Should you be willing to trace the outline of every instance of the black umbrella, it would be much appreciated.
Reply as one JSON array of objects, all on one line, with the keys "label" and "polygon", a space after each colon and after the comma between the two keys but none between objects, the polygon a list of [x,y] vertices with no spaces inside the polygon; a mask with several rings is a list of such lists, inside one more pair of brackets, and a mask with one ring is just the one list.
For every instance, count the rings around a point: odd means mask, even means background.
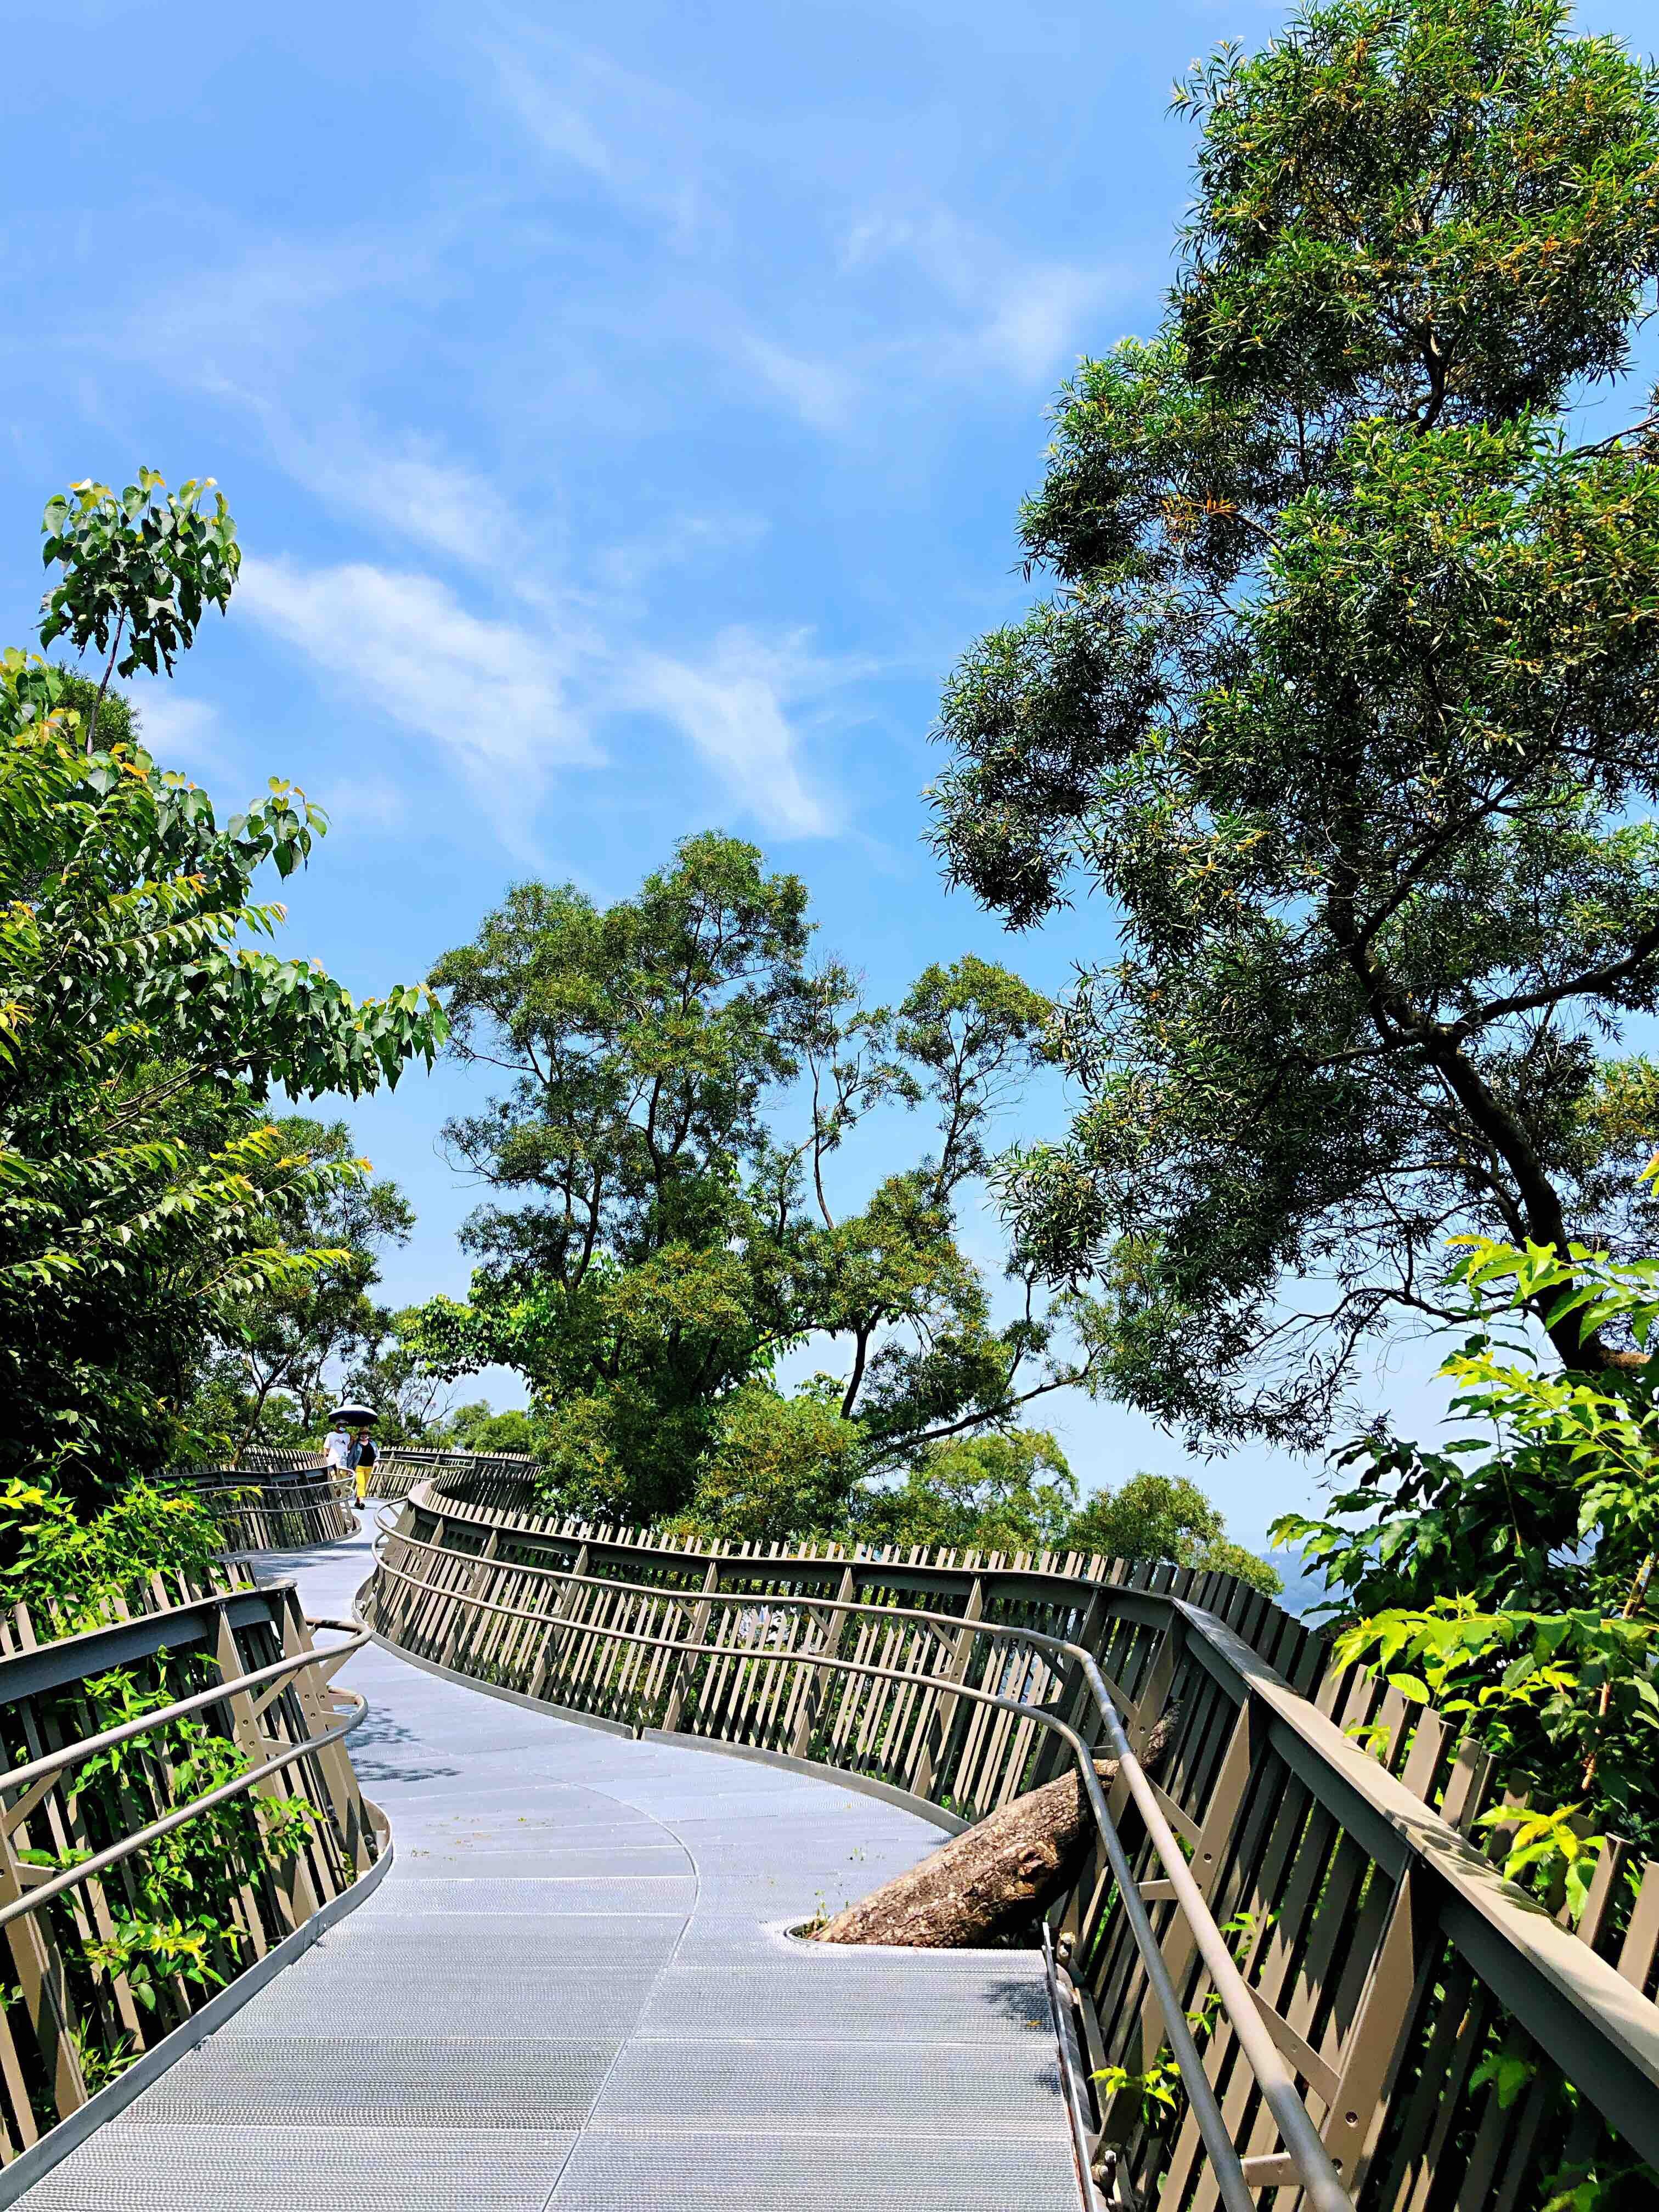
[{"label": "black umbrella", "polygon": [[375,1408],[358,1403],[349,1402],[337,1407],[330,1416],[331,1422],[353,1427],[372,1425],[379,1418]]}]

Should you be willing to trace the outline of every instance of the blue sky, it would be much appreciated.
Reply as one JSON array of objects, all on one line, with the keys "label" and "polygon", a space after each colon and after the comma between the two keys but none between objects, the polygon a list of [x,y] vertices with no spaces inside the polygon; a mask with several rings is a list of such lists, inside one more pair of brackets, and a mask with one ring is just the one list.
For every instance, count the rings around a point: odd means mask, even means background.
[{"label": "blue sky", "polygon": [[[892,994],[927,961],[977,948],[1052,988],[1109,941],[1109,913],[1096,904],[1035,938],[1011,940],[942,885],[921,841],[939,682],[965,643],[1028,597],[1013,568],[1015,504],[1039,477],[1046,403],[1076,356],[1154,324],[1188,187],[1188,132],[1164,115],[1170,79],[1223,36],[1258,43],[1282,11],[1253,3],[978,6],[955,0],[536,8],[290,2],[279,11],[138,0],[14,0],[7,11],[12,83],[0,242],[0,574],[13,640],[26,641],[41,586],[35,531],[45,496],[73,477],[215,475],[228,491],[247,555],[240,591],[169,684],[140,695],[151,747],[229,804],[281,772],[327,807],[335,825],[308,877],[290,891],[290,941],[364,993],[422,975],[517,876],[571,877],[599,898],[623,896],[686,830],[714,823],[749,836],[812,886],[823,940]],[[474,1200],[435,1152],[438,1123],[477,1093],[452,1068],[354,1111],[362,1146],[415,1199],[422,1228],[386,1273],[397,1299],[466,1285],[453,1232]],[[1179,1447],[1115,1407],[1049,1401],[1079,1472],[1090,1482],[1182,1462]],[[1313,1488],[1310,1468],[1250,1451],[1202,1476],[1245,1539]],[[1652,42],[1644,0],[1607,0],[1584,22]],[[899,1158],[903,1127],[872,1132],[855,1165],[872,1173]],[[1414,1406],[1424,1361],[1399,1358],[1377,1389]]]}]

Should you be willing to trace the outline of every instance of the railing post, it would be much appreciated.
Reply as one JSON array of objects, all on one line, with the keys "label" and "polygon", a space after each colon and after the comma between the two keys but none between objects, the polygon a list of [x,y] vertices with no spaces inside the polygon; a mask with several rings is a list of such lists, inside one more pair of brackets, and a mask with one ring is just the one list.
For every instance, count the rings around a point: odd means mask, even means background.
[{"label": "railing post", "polygon": [[[720,1559],[717,1553],[707,1570],[703,1588],[705,1594],[693,1612],[686,1643],[694,1647],[706,1642],[712,1608],[708,1596],[719,1589]],[[674,1663],[662,1725],[665,1732],[672,1733],[677,1730],[684,1705],[684,1685],[689,1654],[682,1652]]]},{"label": "railing post", "polygon": [[[927,1799],[931,1794],[938,1760],[946,1759],[960,1698],[947,1692],[939,1698],[913,1784],[915,1794]],[[972,1660],[975,1641],[972,1625],[982,1618],[985,1590],[981,1577],[975,1575],[964,1610],[963,1628],[956,1636],[954,1650],[944,1680],[951,1685],[960,1685],[964,1680]]]},{"label": "railing post", "polygon": [[[59,2118],[88,2102],[88,2093],[75,2045],[73,2007],[62,1961],[56,1946],[47,1947],[34,1914],[30,1912],[10,1923],[6,1931],[25,2010],[30,2018],[41,2056],[52,2082]],[[21,1804],[0,1825],[0,1904],[10,1904],[24,1893],[26,1879],[12,1835],[23,1816]],[[19,1604],[13,1613],[20,1648],[28,1650],[36,1644],[27,1607]],[[17,2119],[27,2143],[37,2138],[27,2094],[18,2106]]]},{"label": "railing post", "polygon": [[[1437,1953],[1433,1943],[1425,1943],[1417,1924],[1413,1871],[1408,1866],[1395,1889],[1358,2009],[1339,2052],[1340,2074],[1320,2135],[1352,2195],[1358,2197],[1379,2138],[1407,2031],[1424,1997]],[[1243,2164],[1251,2187],[1299,2186],[1293,2162],[1282,2153],[1248,2158]]]},{"label": "railing post", "polygon": [[453,1607],[451,1624],[439,1662],[447,1667],[452,1667],[467,1619],[466,1607],[482,1596],[488,1582],[490,1566],[496,1557],[501,1531],[499,1526],[493,1527],[470,1575],[465,1590],[453,1590],[450,1594]]},{"label": "railing post", "polygon": [[[1093,1700],[1089,1686],[1079,1668],[1069,1705],[1063,1715],[1068,1724],[1091,1743],[1097,1739],[1100,1723],[1093,1716]],[[1034,1772],[1034,1786],[1041,1786],[1071,1766],[1071,1753],[1060,1737],[1050,1735],[1039,1757]],[[1072,1641],[1094,1654],[1106,1614],[1105,1600],[1098,1588],[1092,1592],[1082,1623]]]},{"label": "railing post", "polygon": [[554,1662],[562,1658],[571,1632],[569,1626],[556,1626],[574,1609],[585,1593],[585,1586],[580,1579],[588,1572],[589,1547],[585,1540],[580,1545],[571,1572],[573,1578],[561,1590],[550,1618],[550,1626],[528,1687],[532,1698],[542,1698]]},{"label": "railing post", "polygon": [[[319,1899],[301,1850],[278,1867],[275,1860],[266,1859],[274,1896],[289,1932],[299,1927],[319,1908]],[[261,1729],[250,1691],[228,1692],[224,1701],[230,1716],[233,1740],[250,1765],[258,1765],[269,1752],[284,1747]],[[228,1682],[245,1670],[224,1607],[219,1608],[215,1655],[222,1678]],[[276,1798],[284,1793],[284,1778],[275,1773],[252,1786],[253,1800]]]},{"label": "railing post", "polygon": [[[1238,1711],[1192,1855],[1191,1873],[1206,1903],[1212,1904],[1226,1859],[1226,1847],[1234,1832],[1251,1776],[1253,1759],[1250,1700],[1247,1698]],[[1191,1926],[1183,1915],[1176,1914],[1160,1945],[1173,1986],[1181,1989],[1197,1950]],[[1155,2062],[1166,2034],[1161,2012],[1150,1986],[1143,1991],[1140,2017],[1141,2067],[1144,2071]]]},{"label": "railing post", "polygon": [[[823,1692],[834,1670],[819,1664],[811,1674],[798,1716],[790,1747],[792,1756],[806,1759],[823,1699]],[[820,1649],[821,1656],[835,1658],[840,1656],[840,1643],[848,1615],[845,1608],[852,1602],[856,1584],[850,1561],[844,1568]]]},{"label": "railing post", "polygon": [[[1171,1604],[1150,1672],[1135,1695],[1132,1711],[1125,1717],[1124,1726],[1131,1750],[1139,1759],[1168,1704],[1181,1654],[1182,1617]],[[1120,1773],[1109,1796],[1109,1808],[1115,1823],[1120,1820],[1130,1800],[1127,1779]]]},{"label": "railing post", "polygon": [[[352,1877],[365,1872],[371,1863],[368,1825],[363,1815],[361,1788],[343,1740],[312,1754],[325,1780],[329,1810]],[[332,1673],[325,1659],[321,1668],[305,1668],[291,1678],[308,1735],[323,1733],[341,1713],[325,1684]],[[313,1648],[309,1629],[296,1592],[289,1592],[284,1607],[283,1648],[285,1657]],[[267,1739],[270,1750],[278,1747],[273,1741]]]}]

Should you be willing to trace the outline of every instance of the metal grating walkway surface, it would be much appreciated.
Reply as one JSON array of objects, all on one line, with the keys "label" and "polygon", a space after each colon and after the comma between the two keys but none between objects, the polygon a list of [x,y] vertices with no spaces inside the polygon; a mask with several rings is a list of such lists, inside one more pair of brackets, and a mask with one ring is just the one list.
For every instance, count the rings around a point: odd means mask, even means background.
[{"label": "metal grating walkway surface", "polygon": [[[890,2212],[1078,2212],[1079,2197],[1041,1960],[1027,1953],[914,1954],[799,1945],[784,1929],[860,1894],[938,1844],[938,1832],[915,1816],[846,1789],[711,1752],[617,1738],[448,1684],[371,1647],[343,1672],[372,1708],[350,1744],[365,1788],[390,1816],[396,1859],[378,1891],[20,2201],[31,2212],[241,2212],[252,2192],[293,2212],[746,2212],[848,2204]],[[343,1617],[372,1563],[366,1538],[289,1561],[309,1613]]]}]

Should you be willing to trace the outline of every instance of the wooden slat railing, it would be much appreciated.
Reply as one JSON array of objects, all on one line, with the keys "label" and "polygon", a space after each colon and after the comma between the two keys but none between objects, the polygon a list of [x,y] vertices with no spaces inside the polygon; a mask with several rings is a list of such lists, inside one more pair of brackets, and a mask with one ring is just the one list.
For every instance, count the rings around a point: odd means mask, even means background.
[{"label": "wooden slat railing", "polygon": [[318,1456],[261,1448],[244,1453],[244,1463],[236,1468],[203,1468],[175,1471],[167,1480],[203,1499],[218,1520],[228,1556],[266,1551],[297,1551],[337,1541],[354,1534],[358,1525],[352,1507],[353,1485],[326,1469]]},{"label": "wooden slat railing", "polygon": [[[361,1794],[343,1739],[365,1710],[360,1696],[328,1687],[331,1674],[367,1638],[350,1623],[307,1623],[291,1583],[259,1589],[228,1574],[211,1589],[153,1577],[146,1589],[110,1601],[105,1625],[43,1642],[26,1607],[0,1616],[0,1921],[9,1985],[0,2023],[0,2162],[23,2169],[0,2185],[3,2203],[56,2155],[52,2133],[355,1883],[382,1856],[385,1824]],[[202,1819],[213,1818],[210,1868],[198,1865],[191,1883],[173,1879]],[[344,1644],[313,1650],[315,1626],[345,1631]],[[218,1906],[205,1913],[208,1871]]]},{"label": "wooden slat railing", "polygon": [[369,1480],[368,1496],[380,1501],[401,1501],[420,1480],[435,1480],[449,1490],[463,1486],[482,1496],[496,1485],[503,1486],[503,1502],[522,1494],[534,1471],[534,1462],[527,1455],[471,1453],[446,1449],[394,1447],[381,1451]]},{"label": "wooden slat railing", "polygon": [[[1093,2158],[1121,2197],[1194,2212],[1309,2179],[1249,2045],[1264,2028],[1346,2189],[1362,2207],[1536,2212],[1563,2169],[1659,2162],[1659,1868],[1609,1854],[1577,1929],[1507,1882],[1468,1834],[1494,1787],[1490,1761],[1358,1669],[1333,1670],[1325,1640],[1231,1578],[1073,1558],[1029,1562],[680,1546],[553,1522],[506,1502],[512,1476],[445,1477],[406,1501],[359,1606],[375,1633],[417,1657],[584,1717],[732,1744],[860,1776],[967,1821],[1063,1770],[1069,1731],[1110,1748],[1119,1730],[1133,1753],[1173,1706],[1176,1738],[1155,1785],[1125,1769],[1106,1808],[1110,1822],[1053,1924],[1091,2064],[1129,2077],[1098,2114]],[[1166,2021],[1152,1984],[1167,1975],[1202,2051],[1203,2082],[1187,2081],[1170,2117],[1146,2093],[1168,2074]],[[1216,2005],[1218,1928],[1249,1993],[1236,2015]],[[1224,2157],[1206,2144],[1203,2107],[1212,2100],[1225,2126]],[[1127,1910],[1114,1855],[1128,1866],[1145,1913]],[[1360,1749],[1352,1731],[1376,1728],[1387,1758]]]}]

